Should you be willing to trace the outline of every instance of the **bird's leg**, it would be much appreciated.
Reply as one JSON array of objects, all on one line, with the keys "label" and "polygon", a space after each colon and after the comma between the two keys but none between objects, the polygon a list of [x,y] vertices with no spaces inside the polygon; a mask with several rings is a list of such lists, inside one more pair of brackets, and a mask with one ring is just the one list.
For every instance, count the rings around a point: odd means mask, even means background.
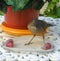
[{"label": "bird's leg", "polygon": [[33,36],[29,42],[24,45],[28,45],[33,44],[31,43],[34,38],[36,35],[33,35]]},{"label": "bird's leg", "polygon": [[45,45],[45,38],[44,33],[42,37],[43,37],[43,42]]},{"label": "bird's leg", "polygon": [[43,42],[45,45],[45,37],[44,32],[42,32]]}]

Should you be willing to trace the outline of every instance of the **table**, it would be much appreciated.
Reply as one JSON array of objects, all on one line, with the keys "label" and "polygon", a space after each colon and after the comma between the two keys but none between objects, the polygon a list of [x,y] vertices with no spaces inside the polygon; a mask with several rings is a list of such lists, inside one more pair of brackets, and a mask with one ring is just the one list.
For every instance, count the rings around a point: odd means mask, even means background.
[{"label": "table", "polygon": [[[6,34],[0,29],[0,61],[60,61],[60,18],[56,18],[56,19],[49,17],[45,17],[41,16],[39,17],[38,18],[38,19],[42,19],[50,23],[56,24],[56,26],[51,28],[49,31],[51,31],[51,33],[53,33],[54,38],[53,39],[52,43],[54,44],[54,51],[46,53],[34,52],[20,52],[22,51],[18,52],[15,52],[4,49],[2,43],[3,39],[2,41],[3,38],[5,42],[7,38],[8,40],[9,36],[8,38],[4,37],[4,36],[8,35]],[[0,16],[0,24],[3,22],[4,18],[4,16]],[[51,38],[53,37],[49,36],[50,37],[49,41],[51,41],[52,39]],[[3,36],[2,38],[2,34],[4,34]],[[48,34],[50,35],[49,32]],[[51,30],[51,29],[52,29],[53,30]]]}]

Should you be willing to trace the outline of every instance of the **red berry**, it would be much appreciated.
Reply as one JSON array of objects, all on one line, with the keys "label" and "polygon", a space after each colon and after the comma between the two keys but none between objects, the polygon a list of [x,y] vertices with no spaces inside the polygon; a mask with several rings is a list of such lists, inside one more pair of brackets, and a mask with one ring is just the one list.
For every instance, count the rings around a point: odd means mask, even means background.
[{"label": "red berry", "polygon": [[45,45],[43,47],[44,51],[45,50],[51,49],[51,43],[45,43]]},{"label": "red berry", "polygon": [[12,39],[8,39],[6,42],[6,46],[9,47],[13,47],[14,46],[13,41]]}]

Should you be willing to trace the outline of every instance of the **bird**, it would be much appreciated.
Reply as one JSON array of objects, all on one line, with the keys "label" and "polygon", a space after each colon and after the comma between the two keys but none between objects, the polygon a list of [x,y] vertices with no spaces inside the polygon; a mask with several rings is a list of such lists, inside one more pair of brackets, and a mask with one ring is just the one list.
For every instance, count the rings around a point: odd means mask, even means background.
[{"label": "bird", "polygon": [[36,35],[41,35],[43,38],[43,43],[45,43],[44,35],[46,32],[47,28],[51,26],[55,26],[55,24],[47,23],[46,21],[37,19],[35,19],[29,22],[27,27],[29,31],[31,31],[33,35],[33,36],[29,42],[24,45],[28,45],[32,44],[32,41]]}]

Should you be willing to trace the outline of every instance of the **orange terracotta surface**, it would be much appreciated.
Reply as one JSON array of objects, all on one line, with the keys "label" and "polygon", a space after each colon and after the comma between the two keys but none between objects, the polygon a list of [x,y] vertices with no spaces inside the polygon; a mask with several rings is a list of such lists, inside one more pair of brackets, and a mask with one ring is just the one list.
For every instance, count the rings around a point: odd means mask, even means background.
[{"label": "orange terracotta surface", "polygon": [[13,11],[11,6],[8,6],[7,9],[7,13],[5,15],[5,26],[12,28],[19,29],[27,29],[27,26],[30,21],[38,17],[39,11],[37,10],[33,10],[35,9],[31,8],[21,11],[17,11],[15,12]]},{"label": "orange terracotta surface", "polygon": [[5,33],[6,32],[8,34],[15,36],[28,35],[32,35],[32,34],[29,30],[25,29],[16,29],[10,28],[4,25],[4,24],[3,22],[1,26]]}]

